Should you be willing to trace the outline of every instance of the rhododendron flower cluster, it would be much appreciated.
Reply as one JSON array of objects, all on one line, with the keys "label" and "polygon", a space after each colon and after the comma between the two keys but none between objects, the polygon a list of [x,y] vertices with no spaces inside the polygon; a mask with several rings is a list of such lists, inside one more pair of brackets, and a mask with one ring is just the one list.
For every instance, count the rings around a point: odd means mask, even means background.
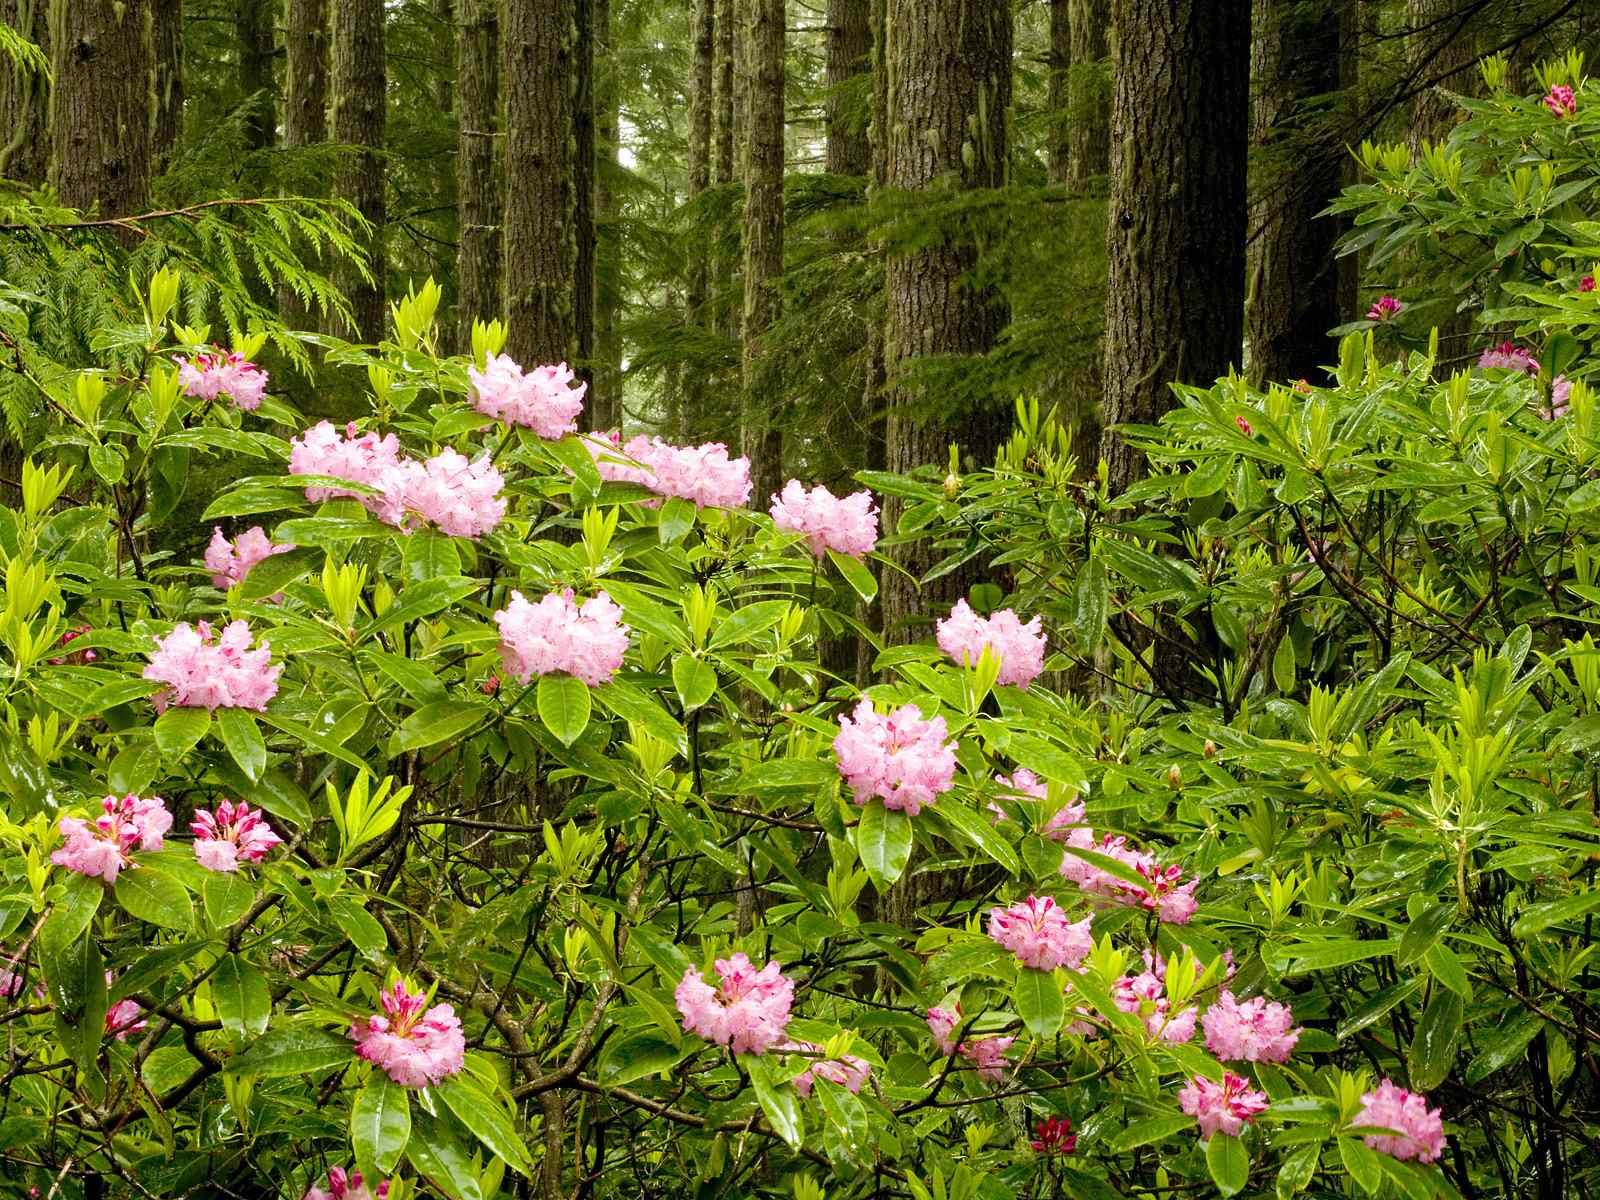
[{"label": "rhododendron flower cluster", "polygon": [[[138,1003],[130,999],[123,999],[108,1006],[104,1021],[104,1035],[113,1037],[119,1041],[126,1041],[129,1035],[144,1030],[148,1025],[148,1020],[142,1016],[143,1010]],[[108,987],[112,982],[112,975],[107,971],[106,980]]]},{"label": "rhododendron flower cluster", "polygon": [[1385,1077],[1376,1089],[1362,1096],[1363,1107],[1355,1124],[1393,1130],[1393,1134],[1371,1134],[1364,1138],[1366,1146],[1402,1160],[1415,1160],[1425,1163],[1432,1163],[1443,1153],[1445,1142],[1441,1109],[1428,1109],[1425,1096],[1400,1088]]},{"label": "rhododendron flower cluster", "polygon": [[486,455],[470,461],[453,449],[448,448],[419,464],[413,461],[403,464],[405,479],[402,504],[407,513],[438,528],[448,535],[473,538],[491,531],[504,519],[508,505],[502,493],[506,481]]},{"label": "rhododendron flower cluster", "polygon": [[622,611],[603,590],[579,605],[575,601],[571,589],[545,595],[536,605],[514,590],[507,608],[494,614],[501,633],[501,652],[507,673],[525,684],[537,676],[560,672],[569,673],[592,687],[609,682],[620,668],[629,643],[629,628],[621,623]]},{"label": "rhododendron flower cluster", "polygon": [[1507,340],[1498,346],[1485,350],[1480,357],[1478,366],[1486,369],[1495,368],[1521,371],[1531,375],[1537,374],[1540,368],[1537,360],[1532,357],[1532,351]]},{"label": "rhododendron flower cluster", "polygon": [[398,980],[379,996],[384,1013],[357,1021],[349,1030],[359,1056],[383,1069],[393,1082],[403,1087],[422,1088],[458,1073],[463,1069],[465,1045],[461,1024],[450,1004],[445,1003],[426,1008],[426,993],[410,993],[403,980]]},{"label": "rhododendron flower cluster", "polygon": [[1540,416],[1547,421],[1557,420],[1568,415],[1570,408],[1571,381],[1564,375],[1557,375],[1553,381],[1549,406],[1540,410]]},{"label": "rhododendron flower cluster", "polygon": [[[1073,827],[1082,824],[1086,815],[1085,804],[1079,799],[1074,799],[1053,813],[1038,831],[1043,837],[1062,842],[1067,841]],[[1046,784],[1027,768],[1019,768],[1010,776],[997,775],[994,782],[1001,787],[1029,796],[1038,801],[1048,801],[1048,789]],[[1000,805],[991,803],[989,807],[1001,820],[1007,817]]]},{"label": "rhododendron flower cluster", "polygon": [[1303,1030],[1293,1026],[1293,1015],[1290,1007],[1258,996],[1239,1002],[1230,991],[1224,990],[1216,1001],[1205,1013],[1203,1023],[1206,1047],[1221,1060],[1282,1063],[1287,1062]]},{"label": "rhododendron flower cluster", "polygon": [[793,1081],[797,1091],[804,1097],[810,1097],[815,1078],[821,1078],[846,1088],[852,1093],[858,1093],[871,1073],[870,1064],[857,1056],[846,1054],[839,1059],[828,1059],[820,1057],[823,1047],[805,1041],[791,1040],[780,1049],[814,1056],[806,1070]]},{"label": "rhododendron flower cluster", "polygon": [[874,550],[878,534],[878,516],[870,491],[862,490],[844,498],[835,497],[827,487],[819,485],[808,492],[798,480],[790,480],[781,493],[772,497],[770,512],[777,529],[804,534],[813,554],[820,557],[829,549],[858,558]]},{"label": "rhododendron flower cluster", "polygon": [[989,935],[991,939],[1014,953],[1025,967],[1050,971],[1062,966],[1076,967],[1093,948],[1093,940],[1090,930],[1092,918],[1086,917],[1075,923],[1069,921],[1064,911],[1049,897],[1031,896],[1005,909],[997,907],[990,909]]},{"label": "rhododendron flower cluster", "polygon": [[101,802],[102,813],[91,822],[72,817],[61,817],[58,828],[66,843],[52,853],[51,862],[68,870],[114,883],[120,870],[129,865],[131,851],[159,851],[174,820],[160,797],[143,798],[130,794],[120,797],[108,795]]},{"label": "rhododendron flower cluster", "polygon": [[509,355],[490,355],[483,369],[472,367],[467,371],[474,408],[479,412],[512,425],[526,426],[544,439],[558,439],[577,430],[577,422],[587,390],[586,382],[571,387],[575,376],[566,363],[539,366],[527,374]]},{"label": "rhododendron flower cluster", "polygon": [[[212,583],[217,588],[224,591],[243,581],[253,566],[269,557],[291,551],[297,548],[292,544],[273,544],[260,525],[254,526],[231,541],[225,537],[220,527],[214,527],[213,536],[204,555],[205,566],[212,574]],[[274,599],[282,599],[280,594]]]},{"label": "rhododendron flower cluster", "polygon": [[902,810],[912,817],[952,787],[956,763],[953,743],[947,742],[947,726],[942,716],[926,720],[917,705],[908,705],[880,714],[868,697],[858,702],[852,717],[841,717],[833,747],[840,772],[853,792],[856,805],[865,805],[873,796],[881,799],[887,809]]},{"label": "rhododendron flower cluster", "polygon": [[313,1185],[305,1194],[302,1200],[385,1200],[389,1190],[389,1181],[379,1181],[375,1191],[367,1189],[361,1170],[354,1170],[348,1173],[341,1166],[329,1169],[327,1178],[328,1186],[327,1190]]},{"label": "rhododendron flower cluster", "polygon": [[783,1042],[793,998],[793,982],[782,975],[780,964],[774,959],[758,972],[744,953],[735,953],[728,959],[719,959],[714,963],[721,985],[713,988],[696,967],[688,967],[674,993],[685,1031],[698,1035],[715,1044],[729,1047],[733,1053],[762,1054]]},{"label": "rhododendron flower cluster", "polygon": [[1195,1034],[1198,1009],[1191,1005],[1174,1014],[1165,989],[1165,964],[1158,959],[1147,960],[1147,970],[1135,976],[1121,976],[1112,986],[1112,998],[1119,1010],[1140,1016],[1150,1036],[1172,1044],[1188,1043]]},{"label": "rhododendron flower cluster", "polygon": [[179,382],[185,395],[208,401],[214,400],[219,394],[227,394],[239,409],[254,411],[262,402],[269,377],[267,373],[241,355],[213,347],[213,352],[198,354],[191,358],[175,356],[173,361],[179,365]]},{"label": "rhododendron flower cluster", "polygon": [[1181,883],[1182,870],[1175,866],[1161,867],[1150,853],[1129,848],[1123,836],[1107,834],[1096,842],[1092,830],[1080,827],[1068,830],[1066,845],[1116,860],[1131,868],[1145,880],[1144,886],[1139,887],[1068,851],[1064,853],[1060,869],[1062,876],[1075,883],[1089,896],[1130,907],[1143,907],[1158,914],[1163,921],[1174,924],[1186,924],[1199,908],[1194,893],[1198,880]]},{"label": "rhododendron flower cluster", "polygon": [[693,447],[676,447],[654,437],[636,436],[626,443],[621,453],[639,465],[602,464],[602,478],[616,478],[640,483],[663,496],[684,498],[701,507],[738,507],[748,503],[751,491],[749,460],[743,457],[731,458],[724,443],[709,443]]},{"label": "rhododendron flower cluster", "polygon": [[1575,115],[1577,106],[1574,89],[1569,85],[1553,85],[1543,100],[1545,107],[1557,118],[1564,119]]},{"label": "rhododendron flower cluster", "polygon": [[1012,609],[1001,610],[988,618],[979,617],[963,598],[956,603],[948,617],[937,622],[937,642],[941,650],[960,666],[971,666],[978,662],[985,648],[989,648],[999,662],[998,683],[1025,688],[1043,670],[1045,645],[1041,618],[1036,616],[1024,625]]},{"label": "rhododendron flower cluster", "polygon": [[1226,1071],[1221,1083],[1196,1075],[1179,1094],[1179,1104],[1183,1112],[1196,1118],[1203,1137],[1208,1139],[1219,1132],[1229,1136],[1238,1136],[1246,1126],[1268,1107],[1269,1101],[1265,1093],[1251,1088],[1248,1079]]},{"label": "rhododendron flower cluster", "polygon": [[290,474],[327,476],[361,484],[376,490],[377,495],[329,486],[307,486],[305,493],[308,500],[317,503],[338,498],[355,498],[386,523],[399,525],[403,516],[403,476],[399,442],[394,434],[381,435],[371,432],[357,436],[355,422],[350,422],[342,435],[329,421],[321,421],[291,441],[289,468]]},{"label": "rhododendron flower cluster", "polygon": [[1039,1121],[1035,1128],[1035,1136],[1030,1145],[1035,1153],[1046,1155],[1061,1155],[1073,1153],[1076,1147],[1077,1135],[1071,1132],[1071,1121],[1064,1117],[1051,1117]]},{"label": "rhododendron flower cluster", "polygon": [[208,622],[202,621],[193,627],[180,622],[167,637],[155,637],[156,650],[142,677],[171,685],[153,699],[158,712],[170,705],[208,708],[236,707],[263,711],[277,692],[277,682],[283,666],[271,662],[270,643],[263,640],[257,648],[251,648],[252,635],[247,622],[238,619],[225,626],[216,638]]},{"label": "rhododendron flower cluster", "polygon": [[942,1055],[958,1054],[975,1065],[977,1077],[988,1082],[997,1082],[1003,1079],[1006,1066],[1005,1053],[1016,1039],[1006,1036],[971,1038],[957,1043],[952,1036],[960,1022],[960,1010],[935,1007],[927,1011],[926,1022]]},{"label": "rhododendron flower cluster", "polygon": [[282,841],[269,826],[259,811],[253,811],[242,801],[237,803],[224,799],[217,806],[215,812],[200,810],[196,812],[190,827],[195,836],[194,849],[196,858],[204,867],[217,872],[237,872],[239,861],[260,862],[272,848]]},{"label": "rhododendron flower cluster", "polygon": [[1594,274],[1586,274],[1580,279],[1579,288],[1580,293],[1590,293],[1596,291],[1596,280]]},{"label": "rhododendron flower cluster", "polygon": [[1374,302],[1367,314],[1367,320],[1375,322],[1387,322],[1391,320],[1401,312],[1404,306],[1402,302],[1390,295],[1384,295]]}]

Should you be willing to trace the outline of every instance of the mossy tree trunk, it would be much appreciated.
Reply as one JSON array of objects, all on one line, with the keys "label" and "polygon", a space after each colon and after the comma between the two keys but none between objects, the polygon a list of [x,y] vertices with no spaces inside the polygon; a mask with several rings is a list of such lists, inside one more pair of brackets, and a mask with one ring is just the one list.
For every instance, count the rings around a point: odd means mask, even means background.
[{"label": "mossy tree trunk", "polygon": [[64,204],[81,209],[97,208],[102,216],[121,216],[147,211],[150,197],[151,136],[149,0],[52,0],[51,39],[55,83],[51,113],[51,179]]},{"label": "mossy tree trunk", "polygon": [[784,0],[750,0],[748,115],[749,140],[746,159],[744,224],[743,395],[742,448],[751,461],[752,506],[764,511],[770,495],[782,486],[782,431],[779,423],[783,389],[778,356],[765,343],[767,333],[780,314],[784,248],[785,84],[784,56],[786,11]]},{"label": "mossy tree trunk", "polygon": [[472,322],[477,319],[491,320],[500,314],[500,243],[501,197],[496,136],[499,115],[498,0],[457,0],[456,81],[454,101],[457,118],[458,310],[457,349],[462,352],[470,351]]},{"label": "mossy tree trunk", "polygon": [[383,0],[337,0],[332,5],[332,46],[333,140],[346,148],[335,177],[335,195],[347,201],[372,225],[366,244],[370,282],[348,267],[341,272],[340,282],[351,304],[355,318],[353,336],[363,342],[377,342],[385,329],[385,280],[387,267],[385,246],[386,186],[383,152],[386,127],[386,79],[385,12]]}]

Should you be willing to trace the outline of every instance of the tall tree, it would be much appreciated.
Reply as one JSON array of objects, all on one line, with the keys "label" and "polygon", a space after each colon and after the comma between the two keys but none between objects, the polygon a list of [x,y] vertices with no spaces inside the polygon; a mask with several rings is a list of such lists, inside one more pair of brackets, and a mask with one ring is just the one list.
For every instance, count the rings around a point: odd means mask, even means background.
[{"label": "tall tree", "polygon": [[826,99],[826,132],[825,165],[830,173],[842,175],[866,175],[870,169],[870,150],[867,127],[851,104],[850,84],[870,71],[872,50],[871,0],[828,0],[825,67]]},{"label": "tall tree", "polygon": [[97,205],[102,215],[115,216],[145,211],[149,204],[151,131],[149,0],[77,0],[53,4],[51,38],[55,81],[51,114],[51,180],[65,205],[86,210]]},{"label": "tall tree", "polygon": [[332,43],[333,139],[345,149],[335,179],[335,194],[351,204],[373,226],[368,245],[370,283],[348,268],[340,281],[354,311],[356,338],[373,343],[383,336],[387,259],[385,245],[386,183],[383,151],[386,127],[386,83],[385,8],[383,0],[337,0],[333,5]]},{"label": "tall tree", "polygon": [[753,501],[759,509],[782,484],[782,432],[774,417],[783,392],[778,356],[765,342],[765,335],[780,313],[784,247],[785,85],[786,6],[784,0],[750,0],[751,20],[749,24],[748,145],[746,158],[744,228],[743,388],[742,448],[751,461]]},{"label": "tall tree", "polygon": [[1111,0],[1065,0],[1068,15],[1069,35],[1066,84],[1066,99],[1069,117],[1066,135],[1066,163],[1062,181],[1079,190],[1085,187],[1090,179],[1106,174],[1109,165],[1111,96],[1103,66],[1110,50],[1108,36],[1111,25]]},{"label": "tall tree", "polygon": [[735,147],[735,27],[738,19],[736,0],[723,0],[715,5],[714,90],[715,125],[714,146],[714,180],[718,185],[732,182],[736,176]]},{"label": "tall tree", "polygon": [[[687,155],[688,200],[691,204],[707,190],[711,181],[717,9],[722,6],[714,0],[694,0],[692,32],[693,46]],[[706,256],[696,247],[691,247],[687,256],[687,283],[685,297],[685,322],[692,329],[705,325],[708,266]],[[684,379],[681,400],[680,429],[675,433],[686,433],[695,422],[693,416],[702,411],[706,387],[698,372],[688,371]]]},{"label": "tall tree", "polygon": [[1341,5],[1306,4],[1299,0],[1255,0],[1252,49],[1254,86],[1251,120],[1256,169],[1248,259],[1250,284],[1247,323],[1252,383],[1312,378],[1331,355],[1327,331],[1339,323],[1339,268],[1332,249],[1339,231],[1333,219],[1316,216],[1338,193],[1344,155],[1326,101],[1340,86]]},{"label": "tall tree", "polygon": [[275,0],[234,0],[235,39],[238,55],[238,81],[240,93],[247,107],[244,127],[247,147],[253,151],[274,146],[277,126],[277,102],[272,69],[274,58],[274,22]]},{"label": "tall tree", "polygon": [[[283,113],[283,144],[286,149],[300,149],[328,141],[329,30],[328,0],[287,0],[285,27],[285,97]],[[285,322],[295,326],[303,325],[307,307],[287,285],[279,288],[279,308]],[[300,194],[317,194],[315,174],[307,172],[290,179],[285,189]]]},{"label": "tall tree", "polygon": [[153,6],[151,30],[152,54],[152,151],[153,169],[157,174],[167,169],[182,132],[182,119],[184,99],[183,0],[165,0]]},{"label": "tall tree", "polygon": [[455,107],[458,121],[458,313],[457,350],[468,351],[473,320],[491,319],[502,310],[499,286],[501,198],[497,175],[495,132],[499,110],[497,27],[499,0],[457,0],[457,60]]},{"label": "tall tree", "polygon": [[503,278],[509,354],[528,365],[572,360],[575,340],[572,286],[576,257],[572,226],[574,195],[573,105],[572,81],[575,29],[573,0],[505,0],[500,31],[505,112],[505,207],[503,227]]},{"label": "tall tree", "polygon": [[[21,69],[6,56],[0,54],[0,177],[35,184],[44,182],[49,169],[49,76],[43,71]],[[49,21],[50,0],[0,0],[0,20],[40,47],[47,56],[50,52]]]},{"label": "tall tree", "polygon": [[575,242],[575,264],[573,278],[574,368],[589,385],[593,379],[595,284],[595,172],[596,146],[595,125],[593,0],[573,0],[575,38],[574,43],[573,111],[574,195],[573,230]]},{"label": "tall tree", "polygon": [[613,180],[618,166],[618,74],[616,69],[612,0],[593,0],[597,64],[595,80],[597,161],[596,172],[596,303],[595,318],[596,366],[588,400],[591,427],[602,431],[619,427],[622,419],[621,374],[622,347],[617,318],[622,283],[617,204]]},{"label": "tall tree", "polygon": [[1176,380],[1206,383],[1223,374],[1241,353],[1244,309],[1250,0],[1114,0],[1116,47],[1107,239],[1108,269],[1104,346],[1104,433],[1101,446],[1113,492],[1120,492],[1145,472],[1144,457],[1111,425],[1155,422],[1173,403],[1168,384]]},{"label": "tall tree", "polygon": [[1405,0],[1406,49],[1411,85],[1420,89],[1413,95],[1408,136],[1414,151],[1425,140],[1440,142],[1461,114],[1458,108],[1440,89],[1461,90],[1475,60],[1476,27],[1473,22],[1483,4],[1462,4],[1462,0]]},{"label": "tall tree", "polygon": [[[918,194],[928,209],[964,190],[1002,187],[1006,178],[1011,91],[1012,15],[1009,0],[975,6],[962,0],[888,0],[887,187],[900,194]],[[969,277],[977,262],[977,247],[959,232],[954,221],[938,237],[909,248],[890,246],[886,266],[885,361],[888,381],[887,458],[889,470],[904,472],[945,459],[952,440],[979,463],[987,463],[1000,439],[1004,419],[981,382],[960,390],[947,371],[936,389],[927,380],[925,359],[983,354],[993,347],[1006,318],[1005,302],[992,290],[974,285]],[[951,573],[928,586],[919,605],[916,581],[888,571],[883,584],[883,620],[889,637],[905,638],[908,619],[920,609],[936,609],[964,591],[971,578],[962,572]],[[906,555],[903,565],[916,577],[932,565],[923,552]],[[885,527],[894,529],[901,505],[885,502]]]}]

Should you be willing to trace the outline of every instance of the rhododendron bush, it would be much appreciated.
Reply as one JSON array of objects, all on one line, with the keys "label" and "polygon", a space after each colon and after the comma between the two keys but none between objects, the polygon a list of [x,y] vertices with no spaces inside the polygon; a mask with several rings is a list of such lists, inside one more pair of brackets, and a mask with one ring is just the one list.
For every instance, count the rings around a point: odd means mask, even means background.
[{"label": "rhododendron bush", "polygon": [[[61,424],[23,467],[20,504],[0,513],[4,565],[0,980],[9,1063],[0,1081],[0,1189],[69,1195],[435,1196],[728,1195],[979,1197],[1486,1193],[1536,1170],[1576,1188],[1595,1105],[1590,919],[1600,658],[1586,628],[1597,568],[1585,538],[1600,511],[1594,398],[1573,364],[1567,415],[1545,421],[1538,378],[1488,366],[1436,384],[1424,358],[1381,362],[1367,333],[1350,336],[1330,388],[1184,390],[1182,408],[1142,438],[1152,478],[1118,498],[1073,471],[1069,434],[1027,403],[1000,461],[952,478],[864,474],[844,498],[804,478],[764,498],[728,449],[588,433],[566,368],[505,359],[499,327],[479,326],[469,357],[435,352],[432,288],[407,297],[379,349],[334,348],[323,371],[366,370],[373,411],[345,424],[309,420],[275,393],[244,338],[225,351],[168,320],[176,279],[150,286],[143,369],[41,378]],[[856,617],[875,597],[878,506],[895,493],[902,525],[985,567],[965,597],[930,605],[926,640],[885,646]],[[166,493],[200,454],[255,463],[184,525]],[[821,667],[826,639],[873,638],[874,667],[858,684]]]}]

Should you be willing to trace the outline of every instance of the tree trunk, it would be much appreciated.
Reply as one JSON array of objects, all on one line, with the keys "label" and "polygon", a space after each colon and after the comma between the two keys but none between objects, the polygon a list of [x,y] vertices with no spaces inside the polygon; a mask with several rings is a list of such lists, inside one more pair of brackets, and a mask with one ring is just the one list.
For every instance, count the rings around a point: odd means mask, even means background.
[{"label": "tree trunk", "polygon": [[1308,6],[1295,0],[1256,0],[1252,54],[1255,85],[1251,119],[1255,166],[1249,257],[1250,299],[1247,317],[1251,384],[1317,379],[1319,368],[1335,355],[1327,332],[1339,323],[1339,268],[1332,249],[1339,230],[1335,220],[1316,216],[1338,194],[1343,153],[1341,142],[1331,136],[1325,113],[1311,107],[1340,87],[1340,13],[1336,6]]},{"label": "tree trunk", "polygon": [[[456,0],[435,0],[435,11],[441,34],[451,39],[451,45],[455,44],[457,33],[456,8]],[[441,72],[435,83],[437,104],[442,112],[449,113],[454,112],[454,82],[445,72]]]},{"label": "tree trunk", "polygon": [[750,66],[746,198],[744,214],[743,413],[741,428],[743,453],[751,459],[752,505],[764,511],[770,496],[782,487],[782,432],[775,419],[784,394],[778,355],[765,345],[765,335],[780,313],[784,244],[785,92],[785,36],[786,8],[784,0],[752,0],[748,59]]},{"label": "tree trunk", "polygon": [[[715,30],[718,5],[715,0],[695,0],[692,25],[693,45],[687,156],[688,200],[691,204],[708,189],[711,178],[712,135],[715,70]],[[685,325],[699,330],[707,324],[706,299],[709,263],[700,249],[701,238],[690,237],[686,266]],[[692,368],[686,372],[681,397],[682,411],[679,423],[685,433],[698,432],[706,394],[704,372]]]},{"label": "tree trunk", "polygon": [[750,65],[749,61],[752,9],[757,0],[727,0],[731,9],[733,78],[732,85],[732,120],[735,178],[742,178],[744,174],[744,159],[748,151],[750,91]]},{"label": "tree trunk", "polygon": [[1111,95],[1104,64],[1109,52],[1108,33],[1112,22],[1111,0],[1067,0],[1070,32],[1066,97],[1070,115],[1067,131],[1067,159],[1064,182],[1076,190],[1084,190],[1093,178],[1106,175],[1109,163]]},{"label": "tree trunk", "polygon": [[575,268],[572,91],[574,25],[572,0],[505,0],[500,31],[505,102],[505,160],[506,200],[503,233],[503,279],[509,335],[507,352],[526,366],[572,360],[575,340],[572,281]]},{"label": "tree trunk", "polygon": [[1068,142],[1073,116],[1069,98],[1070,74],[1072,65],[1071,44],[1072,27],[1069,0],[1049,0],[1047,107],[1050,115],[1047,150],[1049,183],[1060,185],[1067,181],[1069,157]]},{"label": "tree trunk", "polygon": [[183,0],[163,0],[153,6],[151,31],[152,47],[152,150],[153,173],[159,174],[167,169],[181,134],[184,97],[183,26]]},{"label": "tree trunk", "polygon": [[731,183],[736,177],[735,142],[735,28],[738,17],[736,0],[723,0],[714,5],[715,44],[714,49],[714,93],[715,121],[714,154],[715,158],[714,179],[717,185]]},{"label": "tree trunk", "polygon": [[297,148],[326,142],[327,138],[329,0],[288,0],[285,46],[286,52],[286,99],[284,117],[284,143],[286,147]]},{"label": "tree trunk", "polygon": [[871,71],[872,39],[870,0],[828,0],[826,55],[826,171],[840,175],[866,175],[870,169],[871,153],[866,125],[851,113],[847,88],[851,81]]},{"label": "tree trunk", "polygon": [[575,34],[574,50],[576,62],[573,95],[574,201],[575,268],[573,278],[574,368],[586,383],[593,384],[595,281],[595,165],[593,0],[574,0]]},{"label": "tree trunk", "polygon": [[97,207],[102,216],[119,216],[148,211],[150,191],[150,82],[149,0],[52,0],[51,33],[55,80],[51,119],[52,147],[51,180],[65,205],[84,210]]},{"label": "tree trunk", "polygon": [[[1011,87],[1012,19],[1009,1],[975,6],[962,0],[889,0],[887,186],[898,193],[925,192],[930,207],[963,190],[1002,187],[1006,178]],[[909,472],[928,463],[944,464],[950,442],[959,443],[968,461],[987,466],[1001,439],[1005,415],[981,381],[960,394],[958,373],[945,371],[935,385],[918,375],[927,358],[986,354],[1007,319],[1004,302],[996,292],[973,285],[969,277],[978,260],[977,247],[948,232],[943,240],[916,250],[890,249],[886,266],[885,362],[888,380],[887,462],[889,471]],[[964,593],[974,577],[970,570],[947,574],[920,592],[915,581],[933,565],[933,553],[921,545],[903,549],[899,559],[912,578],[886,571],[882,596],[885,633],[893,641],[921,636],[909,623],[920,612],[938,612]],[[903,505],[892,497],[885,499],[885,528],[895,529]]]},{"label": "tree trunk", "polygon": [[1114,495],[1145,474],[1145,460],[1112,425],[1155,422],[1173,403],[1168,384],[1176,380],[1208,385],[1239,358],[1243,333],[1250,0],[1115,0],[1117,39],[1107,243],[1108,271],[1104,349],[1104,417],[1107,428],[1100,445]]},{"label": "tree trunk", "polygon": [[234,0],[235,37],[238,49],[238,88],[247,112],[244,127],[247,149],[263,150],[276,144],[277,106],[272,69],[274,53],[273,0]]},{"label": "tree trunk", "polygon": [[596,247],[596,365],[593,384],[587,397],[591,428],[604,431],[620,427],[622,419],[621,341],[616,319],[621,297],[620,259],[617,230],[617,205],[612,180],[618,169],[618,98],[611,0],[594,0],[594,18],[597,53],[596,88],[596,136],[599,153],[596,175],[597,242]]},{"label": "tree trunk", "polygon": [[495,131],[499,110],[497,29],[498,0],[458,0],[456,111],[458,123],[458,314],[457,351],[469,352],[474,319],[492,320],[500,311],[500,231],[501,201],[497,170]]},{"label": "tree trunk", "polygon": [[373,227],[366,245],[372,282],[363,281],[352,268],[341,271],[341,284],[353,308],[355,320],[354,337],[369,344],[381,339],[385,325],[385,284],[387,263],[385,250],[386,186],[382,151],[385,142],[386,101],[385,10],[383,0],[337,0],[333,5],[332,46],[333,140],[353,151],[342,156],[335,178],[335,194],[353,205]]},{"label": "tree trunk", "polygon": [[[7,57],[0,56],[0,140],[0,177],[35,185],[44,183],[49,170],[50,83],[45,71],[22,71]],[[0,0],[0,20],[39,46],[47,57],[52,53],[49,26],[50,0]]]}]

